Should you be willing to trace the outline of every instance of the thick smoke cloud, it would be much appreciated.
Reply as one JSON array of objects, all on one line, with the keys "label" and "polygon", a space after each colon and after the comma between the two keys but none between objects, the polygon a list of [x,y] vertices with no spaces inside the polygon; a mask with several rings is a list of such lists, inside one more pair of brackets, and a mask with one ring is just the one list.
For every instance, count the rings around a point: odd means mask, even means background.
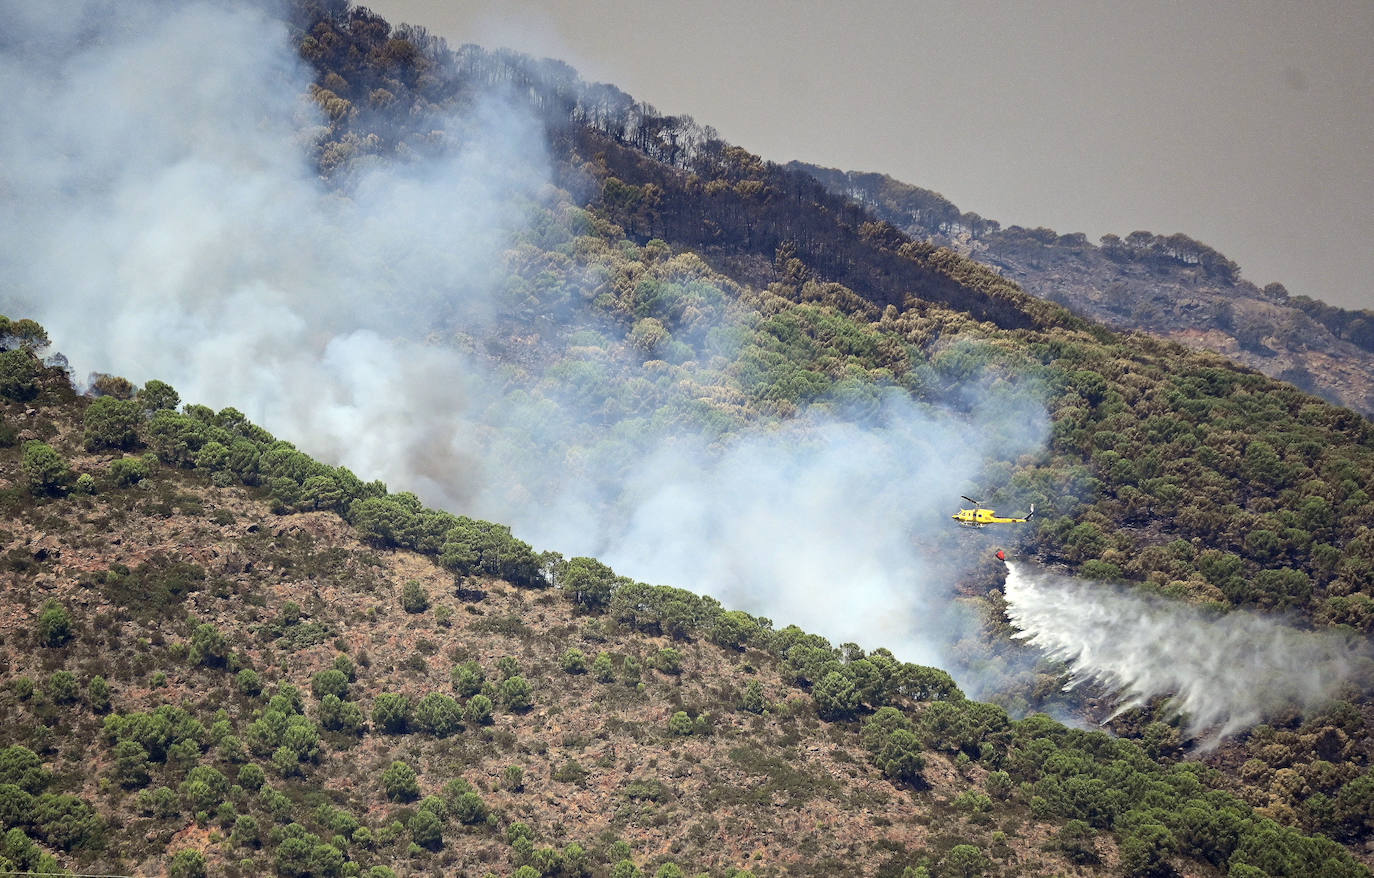
[{"label": "thick smoke cloud", "polygon": [[347,199],[324,188],[309,166],[308,141],[320,120],[306,96],[310,75],[293,58],[282,23],[250,8],[192,4],[64,4],[45,6],[28,33],[12,30],[0,61],[0,87],[8,100],[0,182],[0,270],[6,309],[44,322],[79,376],[109,370],[139,382],[155,377],[172,382],[186,399],[218,407],[230,405],[324,457],[433,496],[461,499],[446,487],[467,465],[462,422],[437,421],[429,412],[464,412],[475,375],[455,353],[413,342],[440,320],[482,321],[505,242],[521,216],[519,206],[545,179],[547,163],[534,121],[491,104],[449,127],[464,134],[463,146],[432,163],[364,170]]},{"label": "thick smoke cloud", "polygon": [[1366,687],[1370,684],[1371,657],[1368,644],[1334,633],[1299,630],[1279,619],[1243,611],[1215,615],[1188,604],[1035,570],[1024,563],[1009,563],[1005,590],[1008,617],[1027,642],[1068,663],[1080,680],[1094,680],[1119,693],[1119,711],[1141,705],[1155,696],[1170,696],[1191,735],[1203,737],[1204,746],[1289,710],[1315,710],[1351,686]]},{"label": "thick smoke cloud", "polygon": [[493,101],[460,118],[435,122],[453,141],[444,159],[359,169],[345,197],[320,183],[308,151],[321,119],[306,97],[310,74],[296,61],[281,23],[253,8],[195,3],[4,3],[8,33],[0,38],[0,92],[7,104],[0,142],[0,306],[44,323],[80,377],[95,371],[171,382],[187,401],[234,408],[311,453],[458,512],[508,523],[535,547],[599,556],[628,576],[714,594],[725,603],[843,640],[893,648],[902,658],[939,663],[941,647],[963,635],[946,592],[961,563],[922,547],[922,535],[948,527],[949,505],[988,462],[1033,451],[1043,443],[1047,418],[1037,403],[985,405],[956,418],[895,397],[867,422],[817,414],[720,447],[694,435],[663,436],[639,462],[616,461],[612,480],[596,459],[569,478],[567,460],[541,456],[560,445],[558,436],[534,436],[520,448],[493,448],[487,437],[525,416],[491,389],[501,383],[475,359],[425,340],[439,325],[479,335],[492,310],[503,250],[549,177],[540,128],[528,115]]},{"label": "thick smoke cloud", "polygon": [[[987,459],[1003,459],[1033,450],[1044,437],[1044,412],[1030,403],[999,412],[988,409],[964,421],[894,396],[878,416],[858,423],[813,415],[749,437],[719,452],[692,438],[666,446],[633,471],[625,487],[627,518],[607,520],[594,548],[611,564],[640,578],[706,590],[727,604],[844,641],[891,648],[906,660],[945,665],[944,648],[965,634],[964,620],[950,602],[949,586],[973,559],[940,552],[947,544],[930,538],[951,529],[949,501],[967,487]],[[993,423],[1018,425],[1010,435],[998,436]],[[586,531],[558,544],[586,539]]]}]

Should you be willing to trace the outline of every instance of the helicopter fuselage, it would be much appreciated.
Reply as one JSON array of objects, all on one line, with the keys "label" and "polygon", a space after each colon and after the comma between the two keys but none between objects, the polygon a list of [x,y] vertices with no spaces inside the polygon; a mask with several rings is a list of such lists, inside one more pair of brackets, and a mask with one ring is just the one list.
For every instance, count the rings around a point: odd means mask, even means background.
[{"label": "helicopter fuselage", "polygon": [[982,527],[988,524],[1021,523],[1029,521],[1034,515],[1034,506],[1032,505],[1030,513],[1025,517],[1006,517],[998,516],[994,510],[979,506],[969,509],[963,509],[950,517],[962,525],[973,527]]}]

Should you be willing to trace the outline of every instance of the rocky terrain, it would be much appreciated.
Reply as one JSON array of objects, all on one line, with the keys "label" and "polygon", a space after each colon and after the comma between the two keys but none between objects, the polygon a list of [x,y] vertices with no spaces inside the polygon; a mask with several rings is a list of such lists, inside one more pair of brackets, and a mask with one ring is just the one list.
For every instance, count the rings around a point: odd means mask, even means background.
[{"label": "rocky terrain", "polygon": [[911,236],[941,244],[994,268],[1033,295],[1064,305],[1075,313],[1123,331],[1141,331],[1192,347],[1222,354],[1237,363],[1366,415],[1374,414],[1374,313],[1333,308],[1303,296],[1291,296],[1280,283],[1260,287],[1240,277],[1240,268],[1207,246],[1181,235],[1163,236],[1137,231],[1123,238],[1108,236],[1096,245],[1081,234],[1061,235],[1050,229],[1001,228],[998,223],[959,210],[939,195],[878,174],[850,173],[794,162],[790,166],[812,174],[834,192],[852,197]]}]

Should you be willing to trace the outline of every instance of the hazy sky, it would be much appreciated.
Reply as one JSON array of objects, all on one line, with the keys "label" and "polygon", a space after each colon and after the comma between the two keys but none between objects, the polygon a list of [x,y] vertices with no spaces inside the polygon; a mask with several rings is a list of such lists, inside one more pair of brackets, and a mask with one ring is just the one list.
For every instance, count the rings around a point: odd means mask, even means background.
[{"label": "hazy sky", "polygon": [[1246,278],[1349,307],[1374,307],[1374,2],[1192,2],[884,2],[588,0],[540,3],[517,0],[377,0],[366,4],[390,20],[421,25],[457,44],[504,46],[569,62],[588,80],[610,82],[668,114],[689,114],[727,139],[778,163],[798,159],[843,169],[879,171],[941,193],[960,207],[1003,222],[1099,236],[1140,230],[1189,234],[1239,262]]}]

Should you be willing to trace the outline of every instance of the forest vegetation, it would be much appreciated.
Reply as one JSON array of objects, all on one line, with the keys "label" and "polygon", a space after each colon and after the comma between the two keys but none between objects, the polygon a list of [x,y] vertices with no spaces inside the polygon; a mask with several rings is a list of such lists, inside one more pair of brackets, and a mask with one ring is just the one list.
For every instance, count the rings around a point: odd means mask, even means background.
[{"label": "forest vegetation", "polygon": [[[985,619],[984,642],[972,648],[992,701],[969,700],[948,670],[904,662],[880,644],[840,644],[695,594],[693,582],[654,586],[517,538],[507,526],[425,506],[415,495],[314,459],[231,408],[210,410],[162,382],[93,375],[80,394],[41,326],[18,315],[0,322],[0,529],[6,609],[0,631],[0,865],[16,869],[142,874],[654,876],[1094,874],[1367,875],[1374,832],[1373,713],[1366,693],[1256,728],[1202,757],[1160,703],[1125,713],[1108,732],[1069,727],[1036,710],[1084,708],[1060,692],[1067,670],[1042,661],[1026,681],[1002,611],[1000,569],[982,565],[957,590]],[[754,157],[686,117],[666,117],[608,85],[583,83],[566,64],[444,42],[343,2],[295,2],[289,23],[325,122],[312,153],[322,177],[346,195],[358,167],[442,151],[465,134],[435,122],[496,90],[543,120],[556,181],[520,207],[527,220],[505,252],[496,318],[484,326],[434,325],[431,340],[490,362],[517,414],[490,431],[497,448],[555,440],[571,475],[615,479],[614,461],[636,460],[660,437],[688,429],[721,442],[820,410],[861,420],[894,398],[960,416],[972,386],[993,399],[1043,402],[1051,422],[1043,450],[991,463],[968,490],[1005,508],[1037,508],[1017,548],[1047,564],[1212,609],[1282,610],[1305,626],[1367,636],[1374,628],[1374,429],[1366,418],[1217,355],[1081,318],[948,247],[926,242],[808,174]],[[511,490],[542,490],[512,455]]]},{"label": "forest vegetation", "polygon": [[834,193],[850,197],[917,239],[948,246],[993,268],[1036,296],[1062,304],[1078,314],[1118,329],[1140,330],[1190,346],[1215,351],[1232,360],[1368,416],[1374,414],[1374,312],[1333,307],[1304,295],[1291,295],[1281,282],[1258,286],[1240,275],[1240,266],[1208,246],[1182,233],[1165,235],[1139,230],[1123,235],[1104,235],[1096,245],[1080,233],[1062,234],[1047,228],[1002,227],[998,222],[959,209],[938,194],[876,173],[844,172],[793,161],[787,167],[813,176]]},{"label": "forest vegetation", "polygon": [[633,582],[594,560],[536,551],[501,526],[427,508],[415,498],[313,460],[231,410],[184,404],[171,386],[103,377],[98,395],[77,396],[63,368],[43,365],[23,343],[2,354],[11,380],[3,390],[7,621],[0,632],[4,856],[9,868],[112,873],[338,875],[452,874],[537,875],[1007,874],[1058,871],[1164,874],[1177,867],[1257,875],[1368,874],[1335,838],[1356,845],[1371,829],[1366,713],[1348,702],[1285,728],[1259,727],[1228,759],[1253,754],[1237,771],[1185,758],[1177,728],[1145,722],[1137,740],[1068,728],[1040,713],[1014,720],[1001,706],[966,699],[948,673],[732,610],[685,589]]}]

